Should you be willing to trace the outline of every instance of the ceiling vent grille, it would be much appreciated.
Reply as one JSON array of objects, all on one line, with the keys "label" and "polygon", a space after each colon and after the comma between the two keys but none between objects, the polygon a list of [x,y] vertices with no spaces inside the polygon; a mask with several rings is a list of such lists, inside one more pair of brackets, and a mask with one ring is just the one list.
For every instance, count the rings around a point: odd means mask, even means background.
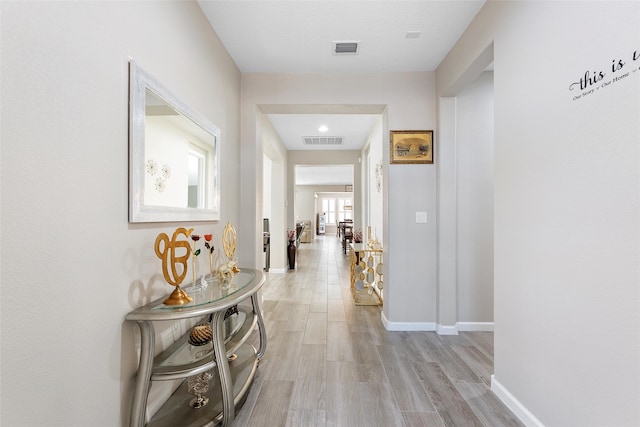
[{"label": "ceiling vent grille", "polygon": [[357,55],[359,50],[359,41],[341,41],[339,42],[332,42],[332,53],[335,55]]},{"label": "ceiling vent grille", "polygon": [[307,137],[303,137],[303,141],[304,145],[311,145],[315,146],[320,145],[343,145],[343,137],[329,137],[309,136]]}]

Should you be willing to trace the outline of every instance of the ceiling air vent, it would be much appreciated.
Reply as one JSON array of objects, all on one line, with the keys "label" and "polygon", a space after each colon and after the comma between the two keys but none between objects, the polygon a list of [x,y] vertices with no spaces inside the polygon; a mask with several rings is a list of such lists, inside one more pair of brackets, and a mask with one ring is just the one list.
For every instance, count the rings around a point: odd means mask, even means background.
[{"label": "ceiling air vent", "polygon": [[343,137],[329,137],[309,136],[307,137],[303,137],[303,141],[304,145],[310,145],[314,146],[321,145],[343,145]]},{"label": "ceiling air vent", "polygon": [[354,55],[358,54],[359,46],[359,41],[342,41],[338,42],[332,42],[332,53],[335,55]]}]

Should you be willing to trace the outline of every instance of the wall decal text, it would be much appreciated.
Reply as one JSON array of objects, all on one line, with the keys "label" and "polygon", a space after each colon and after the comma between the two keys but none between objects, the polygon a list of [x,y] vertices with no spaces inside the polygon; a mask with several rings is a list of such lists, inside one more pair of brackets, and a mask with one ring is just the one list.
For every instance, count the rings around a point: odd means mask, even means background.
[{"label": "wall decal text", "polygon": [[569,90],[572,95],[572,100],[576,101],[593,94],[613,84],[633,76],[640,76],[640,50],[636,50],[627,58],[616,58],[612,59],[610,67],[604,69],[588,70],[581,76],[579,80],[572,82],[569,86]]}]

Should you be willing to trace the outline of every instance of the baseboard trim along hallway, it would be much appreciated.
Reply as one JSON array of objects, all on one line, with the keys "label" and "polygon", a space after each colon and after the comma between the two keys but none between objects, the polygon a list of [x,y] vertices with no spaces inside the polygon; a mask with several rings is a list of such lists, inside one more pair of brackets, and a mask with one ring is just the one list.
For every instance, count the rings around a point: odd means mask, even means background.
[{"label": "baseboard trim along hallway", "polygon": [[387,319],[385,315],[384,311],[381,311],[381,317],[382,323],[386,330],[391,331],[436,331],[436,326],[435,322],[392,322]]},{"label": "baseboard trim along hallway", "polygon": [[389,321],[383,311],[381,314],[382,323],[386,330],[391,331],[434,331],[440,335],[458,335],[459,332],[483,331],[492,332],[494,331],[494,322],[457,322],[456,325],[441,325],[434,322],[395,322]]},{"label": "baseboard trim along hallway", "polygon": [[524,424],[528,427],[544,427],[544,424],[537,419],[528,409],[505,388],[499,381],[495,379],[495,375],[491,375],[491,390]]}]

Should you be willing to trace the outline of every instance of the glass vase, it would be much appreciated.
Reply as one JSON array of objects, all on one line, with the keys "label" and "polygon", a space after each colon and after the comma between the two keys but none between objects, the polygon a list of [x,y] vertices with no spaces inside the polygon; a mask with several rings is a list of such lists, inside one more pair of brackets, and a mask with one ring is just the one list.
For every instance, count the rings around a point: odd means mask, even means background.
[{"label": "glass vase", "polygon": [[188,378],[187,383],[188,388],[187,392],[196,396],[191,400],[189,404],[192,408],[200,408],[204,406],[209,402],[209,398],[204,395],[209,389],[210,383],[210,379],[212,378],[212,374],[208,372],[205,372],[198,375],[194,376]]}]

